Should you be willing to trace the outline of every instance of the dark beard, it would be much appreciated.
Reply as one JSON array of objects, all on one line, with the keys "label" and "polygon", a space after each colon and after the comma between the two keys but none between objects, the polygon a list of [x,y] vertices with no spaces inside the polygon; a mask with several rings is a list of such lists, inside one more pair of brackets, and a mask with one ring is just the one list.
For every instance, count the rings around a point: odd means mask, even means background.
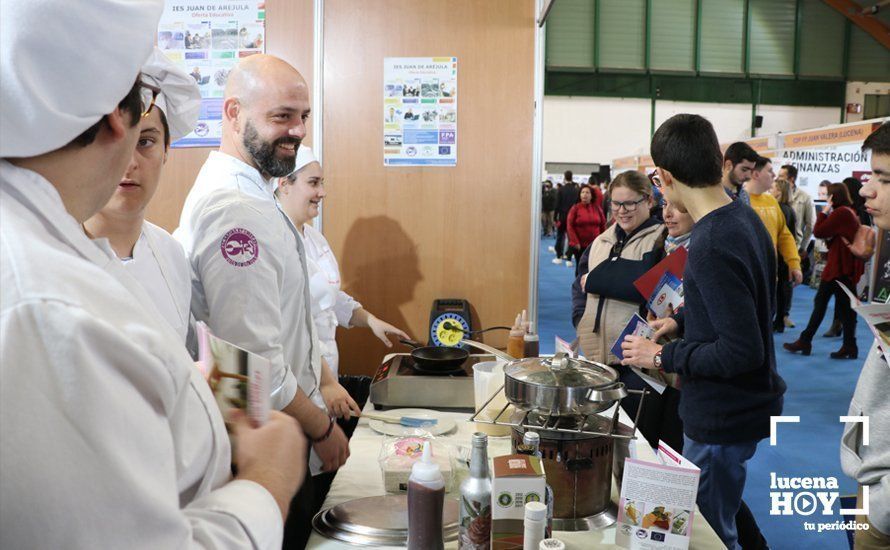
[{"label": "dark beard", "polygon": [[290,137],[281,138],[270,143],[262,141],[254,126],[248,121],[245,125],[243,144],[247,150],[261,174],[271,177],[284,177],[294,171],[296,160],[296,155],[282,159],[276,156],[276,146],[283,144],[294,144],[296,150],[302,141],[298,138]]}]

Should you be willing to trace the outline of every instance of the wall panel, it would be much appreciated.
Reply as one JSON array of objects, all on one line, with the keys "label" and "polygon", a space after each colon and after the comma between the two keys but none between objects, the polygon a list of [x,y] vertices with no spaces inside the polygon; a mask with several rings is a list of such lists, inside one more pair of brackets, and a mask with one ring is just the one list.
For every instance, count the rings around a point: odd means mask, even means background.
[{"label": "wall panel", "polygon": [[594,38],[595,8],[593,0],[558,0],[553,7],[547,21],[547,28],[554,30],[546,34],[546,66],[569,68],[591,68],[595,67],[594,56]]},{"label": "wall panel", "polygon": [[683,71],[690,72],[695,70],[695,34],[696,0],[658,0],[651,3],[652,22],[651,26],[650,67],[653,71]]},{"label": "wall panel", "polygon": [[794,74],[794,49],[797,12],[795,2],[778,2],[774,0],[750,0],[750,73],[761,75],[786,75],[790,76]]},{"label": "wall panel", "polygon": [[845,17],[821,0],[801,0],[801,32],[799,40],[800,56],[799,73],[806,76],[843,77]]},{"label": "wall panel", "polygon": [[596,28],[599,33],[599,67],[614,69],[628,69],[641,70],[645,69],[645,42],[646,2],[642,0],[599,0],[599,12],[600,20]]},{"label": "wall panel", "polygon": [[744,56],[744,25],[745,13],[743,0],[701,0],[701,33],[700,70],[705,73],[719,73],[740,74],[744,72],[743,62]]},{"label": "wall panel", "polygon": [[[472,303],[479,326],[505,325],[527,304],[532,165],[535,4],[533,0],[455,0],[440,3],[405,0],[325,0],[324,153],[328,195],[324,208],[324,231],[341,265],[344,289],[380,317],[407,329],[415,338],[426,341],[430,307],[435,298],[466,298]],[[383,167],[382,120],[383,58],[397,56],[454,56],[458,57],[458,165],[454,167]],[[343,373],[372,373],[386,350],[367,330],[349,330],[338,335]],[[501,335],[487,339],[496,345],[505,343]]]}]

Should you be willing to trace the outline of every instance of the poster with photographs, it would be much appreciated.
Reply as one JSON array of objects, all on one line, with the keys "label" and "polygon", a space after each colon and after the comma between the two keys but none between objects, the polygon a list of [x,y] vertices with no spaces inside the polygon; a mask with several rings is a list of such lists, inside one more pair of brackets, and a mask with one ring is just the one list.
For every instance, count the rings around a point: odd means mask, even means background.
[{"label": "poster with photographs", "polygon": [[163,14],[159,23],[157,38],[158,47],[173,61],[185,69],[197,82],[202,96],[201,112],[194,131],[173,144],[173,147],[216,147],[220,145],[223,95],[228,73],[240,59],[265,50],[265,1],[199,0],[166,0]]},{"label": "poster with photographs", "polygon": [[417,58],[384,58],[383,136],[384,166],[457,166],[457,57],[421,57]]}]

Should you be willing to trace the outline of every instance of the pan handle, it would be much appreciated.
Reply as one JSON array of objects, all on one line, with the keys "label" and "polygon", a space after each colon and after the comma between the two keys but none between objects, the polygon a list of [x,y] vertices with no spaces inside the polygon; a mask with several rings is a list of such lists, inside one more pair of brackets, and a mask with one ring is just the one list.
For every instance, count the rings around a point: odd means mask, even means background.
[{"label": "pan handle", "polygon": [[465,339],[461,342],[479,350],[484,351],[497,357],[510,363],[516,359],[500,350],[486,344],[468,339]]},{"label": "pan handle", "polygon": [[414,349],[424,347],[423,345],[415,341],[403,338],[399,338],[399,342]]}]

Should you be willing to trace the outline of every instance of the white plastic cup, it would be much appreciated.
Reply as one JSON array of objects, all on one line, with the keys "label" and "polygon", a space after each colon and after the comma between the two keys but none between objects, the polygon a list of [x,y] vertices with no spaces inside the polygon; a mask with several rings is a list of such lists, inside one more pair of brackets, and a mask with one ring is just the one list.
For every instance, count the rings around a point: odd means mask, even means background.
[{"label": "white plastic cup", "polygon": [[[508,404],[503,390],[482,410],[483,406],[504,383],[504,373],[503,369],[504,363],[499,361],[488,361],[478,363],[473,366],[474,376],[474,397],[477,419],[486,420],[495,420],[495,416]],[[502,426],[481,422],[476,422],[476,429],[491,436],[504,436],[509,435],[511,430],[510,426]],[[510,407],[496,419],[501,422],[510,422]]]}]

